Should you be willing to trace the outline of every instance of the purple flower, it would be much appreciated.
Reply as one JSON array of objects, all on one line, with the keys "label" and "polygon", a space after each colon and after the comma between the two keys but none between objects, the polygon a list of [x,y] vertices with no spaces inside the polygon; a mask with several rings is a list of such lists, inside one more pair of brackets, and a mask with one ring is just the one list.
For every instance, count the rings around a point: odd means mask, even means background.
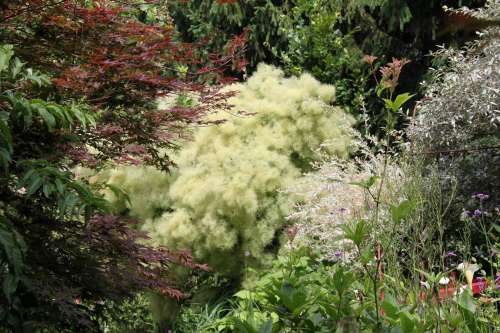
[{"label": "purple flower", "polygon": [[477,218],[481,216],[482,215],[482,211],[478,209],[476,209],[473,213],[473,217]]},{"label": "purple flower", "polygon": [[497,291],[499,288],[500,290],[500,275],[496,275],[495,279],[495,283]]},{"label": "purple flower", "polygon": [[339,250],[338,250],[334,252],[334,254],[337,258],[342,256],[343,252]]},{"label": "purple flower", "polygon": [[460,215],[460,220],[463,221],[472,216],[472,213],[471,212],[467,210],[463,210],[461,216]]},{"label": "purple flower", "polygon": [[452,251],[450,251],[446,253],[444,257],[446,258],[451,257],[457,257],[457,255]]},{"label": "purple flower", "polygon": [[489,199],[489,195],[484,193],[477,193],[472,196],[472,198],[479,199],[481,202],[486,200]]}]

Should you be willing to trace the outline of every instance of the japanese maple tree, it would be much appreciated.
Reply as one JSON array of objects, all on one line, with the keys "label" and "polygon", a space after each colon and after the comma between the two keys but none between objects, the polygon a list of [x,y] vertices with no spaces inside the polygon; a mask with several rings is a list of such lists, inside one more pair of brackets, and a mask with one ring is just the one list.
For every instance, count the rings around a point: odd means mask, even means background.
[{"label": "japanese maple tree", "polygon": [[[199,45],[182,43],[177,40],[167,15],[153,24],[142,21],[133,1],[106,1],[30,0],[0,2],[0,273],[3,283],[3,292],[0,296],[0,324],[18,332],[44,327],[93,330],[105,299],[120,300],[138,291],[151,290],[175,298],[182,297],[182,286],[169,280],[169,265],[178,264],[195,269],[208,269],[203,265],[194,263],[190,255],[147,245],[146,236],[134,227],[136,222],[113,214],[113,210],[100,193],[106,188],[125,196],[119,189],[106,184],[92,183],[74,174],[75,166],[98,168],[114,163],[150,164],[167,171],[172,165],[166,152],[176,147],[178,138],[186,136],[188,126],[205,123],[202,118],[214,108],[224,108],[231,92],[221,92],[222,85],[232,80],[225,75],[227,68],[242,70],[247,62],[241,57],[245,36],[237,36],[221,54],[212,54],[208,63],[197,57]],[[174,94],[178,96],[196,95],[196,103],[182,103],[166,110],[157,109],[157,97]],[[162,1],[146,1],[162,10]]]}]

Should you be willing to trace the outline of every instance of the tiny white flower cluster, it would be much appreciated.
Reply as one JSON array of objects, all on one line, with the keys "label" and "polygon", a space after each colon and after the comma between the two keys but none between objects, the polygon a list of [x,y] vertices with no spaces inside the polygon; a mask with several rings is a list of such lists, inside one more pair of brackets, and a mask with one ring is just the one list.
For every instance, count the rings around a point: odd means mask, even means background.
[{"label": "tiny white flower cluster", "polygon": [[[439,177],[445,193],[455,193],[456,202],[465,201],[470,194],[476,191],[498,188],[500,181],[500,158],[497,153],[500,142],[500,72],[500,40],[498,36],[500,28],[491,27],[480,33],[478,39],[463,49],[442,48],[434,54],[435,58],[445,60],[447,65],[435,70],[432,74],[433,79],[422,83],[426,89],[426,96],[418,103],[415,116],[407,130],[408,136],[416,149],[425,152],[426,156],[436,156]],[[496,19],[500,10],[500,0],[489,0],[485,8],[478,10],[463,9],[460,11],[479,18]],[[453,214],[458,217],[460,207],[453,207]],[[465,220],[467,216],[462,214],[461,219]]]},{"label": "tiny white flower cluster", "polygon": [[417,117],[409,129],[410,136],[417,141],[432,149],[451,149],[466,148],[473,134],[497,130],[500,125],[500,66],[500,42],[498,38],[492,37],[493,31],[484,34],[480,41],[465,50],[442,49],[435,53],[436,57],[446,58],[450,63],[450,67],[435,72],[436,81],[427,87],[427,95],[417,109]]},{"label": "tiny white flower cluster", "polygon": [[[294,240],[295,245],[305,245],[319,251],[325,260],[350,262],[353,255],[353,244],[344,238],[341,226],[353,220],[363,219],[370,220],[374,213],[375,203],[362,187],[355,184],[365,181],[372,176],[380,174],[384,164],[382,156],[373,154],[368,147],[360,138],[353,145],[353,149],[362,157],[349,160],[333,158],[317,166],[317,170],[307,175],[288,188],[288,192],[301,198],[302,204],[298,205],[294,213],[288,216],[290,220],[296,222],[298,232]],[[401,191],[394,188],[401,186],[404,175],[400,167],[393,163],[388,163],[387,176],[382,194],[385,202],[402,200],[402,198],[387,198]],[[382,220],[389,215],[387,207],[381,207],[380,216]],[[375,228],[380,231],[384,228]]]}]

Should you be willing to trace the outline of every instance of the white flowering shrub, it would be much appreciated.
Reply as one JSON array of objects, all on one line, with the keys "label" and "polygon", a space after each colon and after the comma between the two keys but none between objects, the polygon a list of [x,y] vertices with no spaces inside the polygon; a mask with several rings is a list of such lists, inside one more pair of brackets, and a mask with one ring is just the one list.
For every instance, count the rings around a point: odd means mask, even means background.
[{"label": "white flowering shrub", "polygon": [[247,82],[230,86],[238,94],[231,99],[232,110],[224,110],[210,117],[226,120],[222,125],[201,128],[196,131],[192,141],[186,144],[175,159],[177,166],[176,174],[169,176],[150,169],[124,168],[108,171],[110,183],[123,187],[130,194],[129,214],[145,221],[143,227],[157,243],[176,249],[190,249],[196,258],[231,276],[238,276],[244,267],[243,262],[258,264],[272,258],[278,247],[278,231],[287,223],[286,217],[291,211],[294,199],[278,191],[292,183],[310,168],[309,163],[319,157],[318,149],[323,141],[333,142],[321,152],[346,158],[351,140],[353,119],[345,114],[340,108],[331,106],[335,95],[334,86],[321,84],[310,75],[286,78],[281,70],[265,65],[260,65],[257,71]]},{"label": "white flowering shrub", "polygon": [[[409,128],[408,132],[417,149],[436,161],[445,188],[450,194],[456,186],[456,198],[458,205],[463,207],[475,192],[486,192],[492,195],[490,202],[498,202],[500,182],[500,47],[499,28],[491,28],[481,33],[480,39],[463,50],[443,49],[435,55],[448,59],[449,67],[435,72],[435,80],[428,86],[427,94],[418,107],[415,121]],[[500,12],[500,1],[488,1],[488,6],[480,11],[468,13],[482,18],[497,17]]]},{"label": "white flowering shrub", "polygon": [[[294,226],[296,234],[289,246],[298,247],[306,245],[320,253],[322,259],[330,261],[351,261],[353,252],[352,243],[343,238],[342,226],[354,220],[364,220],[374,221],[375,207],[375,200],[359,184],[366,181],[372,177],[379,177],[383,174],[384,158],[382,154],[374,155],[364,142],[360,139],[353,142],[352,150],[357,152],[358,157],[346,161],[334,157],[318,165],[315,171],[298,180],[287,189],[289,193],[301,199],[294,212],[287,217],[296,224]],[[403,170],[389,157],[386,168],[386,175],[380,198],[381,203],[379,214],[380,222],[389,220],[389,205],[405,200],[403,189],[405,176]],[[382,223],[374,228],[375,231],[382,232],[387,229]],[[379,187],[380,177],[373,184],[372,189]]]}]

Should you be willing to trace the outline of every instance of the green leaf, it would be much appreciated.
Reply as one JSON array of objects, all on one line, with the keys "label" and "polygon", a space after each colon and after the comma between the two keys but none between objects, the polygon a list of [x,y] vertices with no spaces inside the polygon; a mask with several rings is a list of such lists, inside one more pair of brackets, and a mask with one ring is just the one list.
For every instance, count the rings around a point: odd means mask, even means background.
[{"label": "green leaf", "polygon": [[415,95],[411,95],[408,93],[398,94],[394,101],[392,101],[389,99],[384,99],[385,104],[388,109],[394,112],[396,112],[410,99]]},{"label": "green leaf", "polygon": [[48,198],[49,198],[52,193],[53,193],[55,189],[54,185],[49,183],[45,183],[44,185],[43,183],[43,193],[47,199]]},{"label": "green leaf", "polygon": [[377,97],[381,97],[383,92],[388,88],[381,84],[379,85],[378,85],[376,89],[376,93]]},{"label": "green leaf", "polygon": [[415,321],[412,315],[406,311],[402,311],[400,314],[400,320],[401,326],[403,333],[412,333],[415,331],[414,328],[416,326],[414,322]]},{"label": "green leaf", "polygon": [[0,148],[0,163],[4,169],[8,169],[9,165],[12,160],[11,159],[11,154],[5,148],[1,147]]},{"label": "green leaf", "polygon": [[56,125],[56,121],[53,115],[45,109],[42,107],[37,106],[36,108],[38,112],[43,119],[49,131],[53,131],[53,130]]},{"label": "green leaf", "polygon": [[261,328],[259,331],[259,333],[270,333],[272,332],[272,328],[273,324],[272,319],[269,319]]},{"label": "green leaf", "polygon": [[335,272],[331,280],[331,282],[336,290],[340,295],[344,294],[349,288],[354,281],[354,276],[352,272],[344,270],[341,266]]},{"label": "green leaf", "polygon": [[3,290],[3,292],[9,303],[12,303],[12,297],[17,289],[17,288],[19,281],[19,277],[13,274],[8,274],[7,277],[6,275],[2,284]]},{"label": "green leaf", "polygon": [[45,105],[46,110],[51,113],[54,117],[55,118],[57,118],[62,125],[62,127],[68,127],[68,123],[67,118],[65,114],[64,108],[59,105],[52,103]]},{"label": "green leaf", "polygon": [[2,165],[3,169],[7,170],[9,165],[11,161],[11,155],[13,151],[12,144],[12,138],[11,134],[10,129],[4,121],[4,120],[0,118],[0,145],[1,143],[0,150],[0,164]]},{"label": "green leaf", "polygon": [[381,305],[382,309],[385,311],[385,315],[389,318],[393,319],[397,319],[399,314],[399,307],[395,299],[390,293],[386,292],[384,295],[384,300]]},{"label": "green leaf", "polygon": [[237,327],[237,332],[246,333],[259,333],[251,324],[246,321],[243,321],[238,318],[234,318],[236,317],[232,318],[232,321],[235,327],[236,329]]},{"label": "green leaf", "polygon": [[65,189],[65,187],[62,181],[58,178],[56,178],[55,181],[55,185],[57,190],[59,194],[63,194]]},{"label": "green leaf", "polygon": [[414,203],[408,200],[405,200],[398,205],[399,206],[390,205],[390,211],[392,218],[394,222],[399,223],[409,215],[412,211],[414,207]]},{"label": "green leaf", "polygon": [[25,128],[30,127],[33,121],[33,115],[31,107],[30,108],[28,104],[27,107],[24,108],[22,112],[23,118],[23,120]]},{"label": "green leaf", "polygon": [[24,79],[30,81],[34,83],[40,87],[52,85],[50,80],[46,75],[33,71],[33,69],[29,68],[25,71]]},{"label": "green leaf", "polygon": [[378,176],[370,176],[367,180],[360,182],[351,182],[348,184],[355,185],[362,188],[367,189],[367,190],[371,188],[379,178]]},{"label": "green leaf", "polygon": [[124,200],[126,203],[131,204],[130,197],[126,191],[125,191],[121,188],[115,185],[109,183],[105,183],[104,186],[110,189],[113,193],[115,197],[119,200]]},{"label": "green leaf", "polygon": [[38,175],[36,175],[36,176],[32,178],[32,182],[28,185],[27,189],[26,196],[29,197],[35,193],[41,186],[43,182],[43,178]]},{"label": "green leaf", "polygon": [[16,78],[19,74],[21,72],[22,68],[25,65],[17,58],[15,58],[12,65],[11,70],[11,75],[12,79],[16,79]]},{"label": "green leaf", "polygon": [[438,283],[440,279],[444,276],[444,273],[440,272],[438,273],[426,272],[422,270],[418,269],[414,269],[423,275],[428,282],[434,285]]},{"label": "green leaf", "polygon": [[37,171],[36,169],[32,168],[27,171],[19,182],[18,186],[21,187],[25,186],[28,182],[29,180]]},{"label": "green leaf", "polygon": [[282,304],[289,310],[294,313],[297,313],[307,302],[307,297],[304,291],[295,287],[288,281],[284,281],[279,291],[277,291],[277,295],[278,295]]},{"label": "green leaf", "polygon": [[12,147],[11,148],[12,142],[12,137],[10,129],[7,124],[3,119],[0,119],[0,134],[2,139],[5,143],[6,149],[10,151],[11,151]]},{"label": "green leaf", "polygon": [[10,61],[13,55],[14,55],[13,46],[11,45],[0,45],[0,73],[6,70],[9,66]]},{"label": "green leaf", "polygon": [[384,98],[383,100],[385,104],[385,107],[389,110],[393,111],[394,109],[394,102],[392,100],[388,99],[386,99]]},{"label": "green leaf", "polygon": [[0,255],[2,255],[2,262],[5,257],[8,268],[7,274],[3,274],[4,280],[2,284],[3,292],[9,303],[12,303],[14,294],[15,294],[19,282],[24,269],[24,254],[26,250],[26,246],[20,235],[15,230],[4,216],[0,216]]},{"label": "green leaf", "polygon": [[456,301],[456,302],[462,309],[467,311],[473,315],[476,311],[476,306],[474,298],[473,298],[471,290],[467,287],[458,297]]},{"label": "green leaf", "polygon": [[346,238],[352,241],[359,247],[360,247],[363,241],[368,234],[369,229],[366,220],[360,220],[356,222],[356,221],[342,225],[341,228],[344,233],[345,237]]},{"label": "green leaf", "polygon": [[251,291],[242,289],[244,290],[241,290],[235,294],[233,295],[236,297],[242,299],[250,299],[252,298],[252,294]]},{"label": "green leaf", "polygon": [[87,120],[84,114],[78,107],[74,106],[73,105],[71,109],[75,118],[78,119],[79,122],[81,127],[85,130],[87,127]]},{"label": "green leaf", "polygon": [[6,257],[8,262],[12,268],[12,271],[16,274],[20,274],[22,269],[23,263],[23,253],[25,250],[25,246],[24,242],[21,237],[13,228],[8,222],[6,218],[0,215],[0,245]]}]

